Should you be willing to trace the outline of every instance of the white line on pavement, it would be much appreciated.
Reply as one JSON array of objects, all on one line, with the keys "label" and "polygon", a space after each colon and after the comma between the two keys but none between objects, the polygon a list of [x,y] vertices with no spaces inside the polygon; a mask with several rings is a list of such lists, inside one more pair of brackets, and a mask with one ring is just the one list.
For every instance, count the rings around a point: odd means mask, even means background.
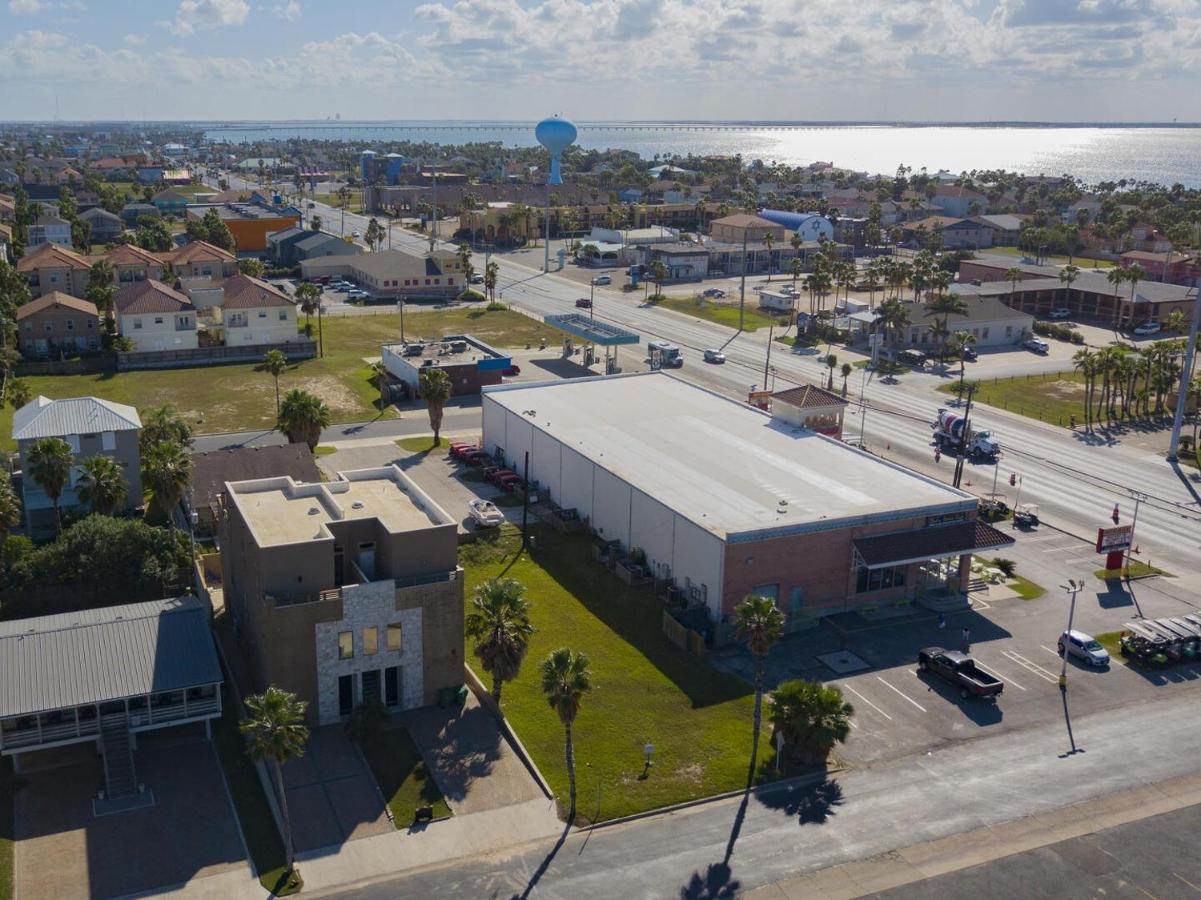
[{"label": "white line on pavement", "polygon": [[1059,653],[1055,650],[1045,645],[1038,645],[1043,649],[1055,656],[1058,657]]},{"label": "white line on pavement", "polygon": [[896,693],[921,711],[926,712],[925,708],[879,676],[876,676],[877,680]]},{"label": "white line on pavement", "polygon": [[[1020,684],[1009,675],[1005,674],[998,670],[997,672],[1007,684],[1010,684],[1014,687],[1025,692],[1027,689]],[[996,666],[989,662],[989,667],[996,670]]]},{"label": "white line on pavement", "polygon": [[842,685],[847,690],[854,694],[870,707],[890,721],[892,721],[892,717],[882,710],[856,690],[848,685]]},{"label": "white line on pavement", "polygon": [[1025,657],[1013,651],[1003,650],[1001,654],[1038,677],[1052,683],[1058,683],[1058,678],[1054,674]]}]

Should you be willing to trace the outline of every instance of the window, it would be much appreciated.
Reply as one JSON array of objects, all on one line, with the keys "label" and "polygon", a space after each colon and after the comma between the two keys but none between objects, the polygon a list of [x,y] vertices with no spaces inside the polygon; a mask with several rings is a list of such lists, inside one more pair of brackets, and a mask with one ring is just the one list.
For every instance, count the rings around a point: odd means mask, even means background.
[{"label": "window", "polygon": [[91,319],[87,320],[87,329],[92,330],[94,327],[94,323]]},{"label": "window", "polygon": [[33,331],[32,330],[32,323],[28,322],[26,322],[24,327],[27,332]]},{"label": "window", "polygon": [[858,570],[856,592],[863,593],[905,586],[906,565],[876,569],[869,569],[862,567]]},{"label": "window", "polygon": [[165,322],[164,321],[163,317],[159,317],[157,315],[154,319],[154,324],[159,325],[163,324]]},{"label": "window", "polygon": [[389,651],[399,651],[403,649],[402,636],[402,628],[400,624],[390,624],[386,626],[386,649]]},{"label": "window", "polygon": [[378,629],[375,625],[362,629],[362,651],[364,655],[373,655],[377,653],[378,649]]},{"label": "window", "polygon": [[101,445],[103,450],[108,451],[115,451],[116,447],[116,440],[115,433],[111,431],[106,431],[101,434]]},{"label": "window", "polygon": [[1006,327],[1005,334],[1006,337],[1011,337],[1012,335],[1012,326],[1007,325]]},{"label": "window", "polygon": [[51,322],[47,321],[44,325],[44,330],[48,333],[52,332],[53,328]]},{"label": "window", "polygon": [[795,586],[790,590],[789,607],[789,614],[794,616],[799,614],[803,608],[804,594],[804,588],[800,586]]},{"label": "window", "polygon": [[777,603],[779,596],[779,584],[775,583],[752,587],[751,591],[751,595],[761,597],[765,597],[771,599],[774,605]]},{"label": "window", "polygon": [[136,331],[142,329],[142,320],[139,318],[135,318],[133,321],[133,326]]},{"label": "window", "polygon": [[74,326],[75,324],[73,319],[67,319],[65,325],[66,323],[66,330],[70,331],[74,331]]},{"label": "window", "polygon": [[338,636],[338,641],[339,659],[345,660],[353,658],[354,654],[353,641],[353,633],[348,631],[346,632],[340,632]]},{"label": "window", "polygon": [[989,337],[989,327],[983,327],[982,332],[982,336],[981,336],[983,340],[987,340]]},{"label": "window", "polygon": [[261,318],[266,318],[268,313],[264,310],[263,310],[258,313],[258,317]]},{"label": "window", "polygon": [[279,321],[287,321],[287,310],[280,310],[278,315]]}]

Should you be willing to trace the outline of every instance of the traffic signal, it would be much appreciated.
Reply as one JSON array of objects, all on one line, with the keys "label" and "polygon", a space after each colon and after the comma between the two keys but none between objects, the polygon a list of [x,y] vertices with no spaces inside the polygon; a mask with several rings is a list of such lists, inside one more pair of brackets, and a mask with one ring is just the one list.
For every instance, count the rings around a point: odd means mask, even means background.
[{"label": "traffic signal", "polygon": [[1009,478],[1009,482],[1010,486],[1016,486],[1017,476],[1016,478],[1016,473],[1011,473]]},{"label": "traffic signal", "polygon": [[1112,520],[1115,525],[1119,523],[1119,504],[1115,503],[1111,516]]}]

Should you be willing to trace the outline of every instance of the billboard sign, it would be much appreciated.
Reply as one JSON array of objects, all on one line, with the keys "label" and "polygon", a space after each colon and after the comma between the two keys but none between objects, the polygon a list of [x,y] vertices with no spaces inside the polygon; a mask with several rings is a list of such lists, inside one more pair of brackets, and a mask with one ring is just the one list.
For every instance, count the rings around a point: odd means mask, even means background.
[{"label": "billboard sign", "polygon": [[1107,553],[1120,550],[1126,550],[1131,546],[1131,542],[1133,529],[1131,525],[1120,525],[1111,527],[1098,529],[1096,548],[1096,553]]}]

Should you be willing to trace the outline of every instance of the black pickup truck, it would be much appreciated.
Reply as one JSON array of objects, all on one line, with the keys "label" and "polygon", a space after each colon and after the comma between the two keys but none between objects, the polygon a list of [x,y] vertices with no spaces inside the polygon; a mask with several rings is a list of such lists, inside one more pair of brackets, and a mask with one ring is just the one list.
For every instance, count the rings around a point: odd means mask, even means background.
[{"label": "black pickup truck", "polygon": [[1002,692],[1004,685],[1000,679],[978,666],[973,658],[968,654],[936,647],[931,647],[920,650],[917,662],[920,670],[936,675],[959,689],[962,698],[973,697],[995,701]]}]

